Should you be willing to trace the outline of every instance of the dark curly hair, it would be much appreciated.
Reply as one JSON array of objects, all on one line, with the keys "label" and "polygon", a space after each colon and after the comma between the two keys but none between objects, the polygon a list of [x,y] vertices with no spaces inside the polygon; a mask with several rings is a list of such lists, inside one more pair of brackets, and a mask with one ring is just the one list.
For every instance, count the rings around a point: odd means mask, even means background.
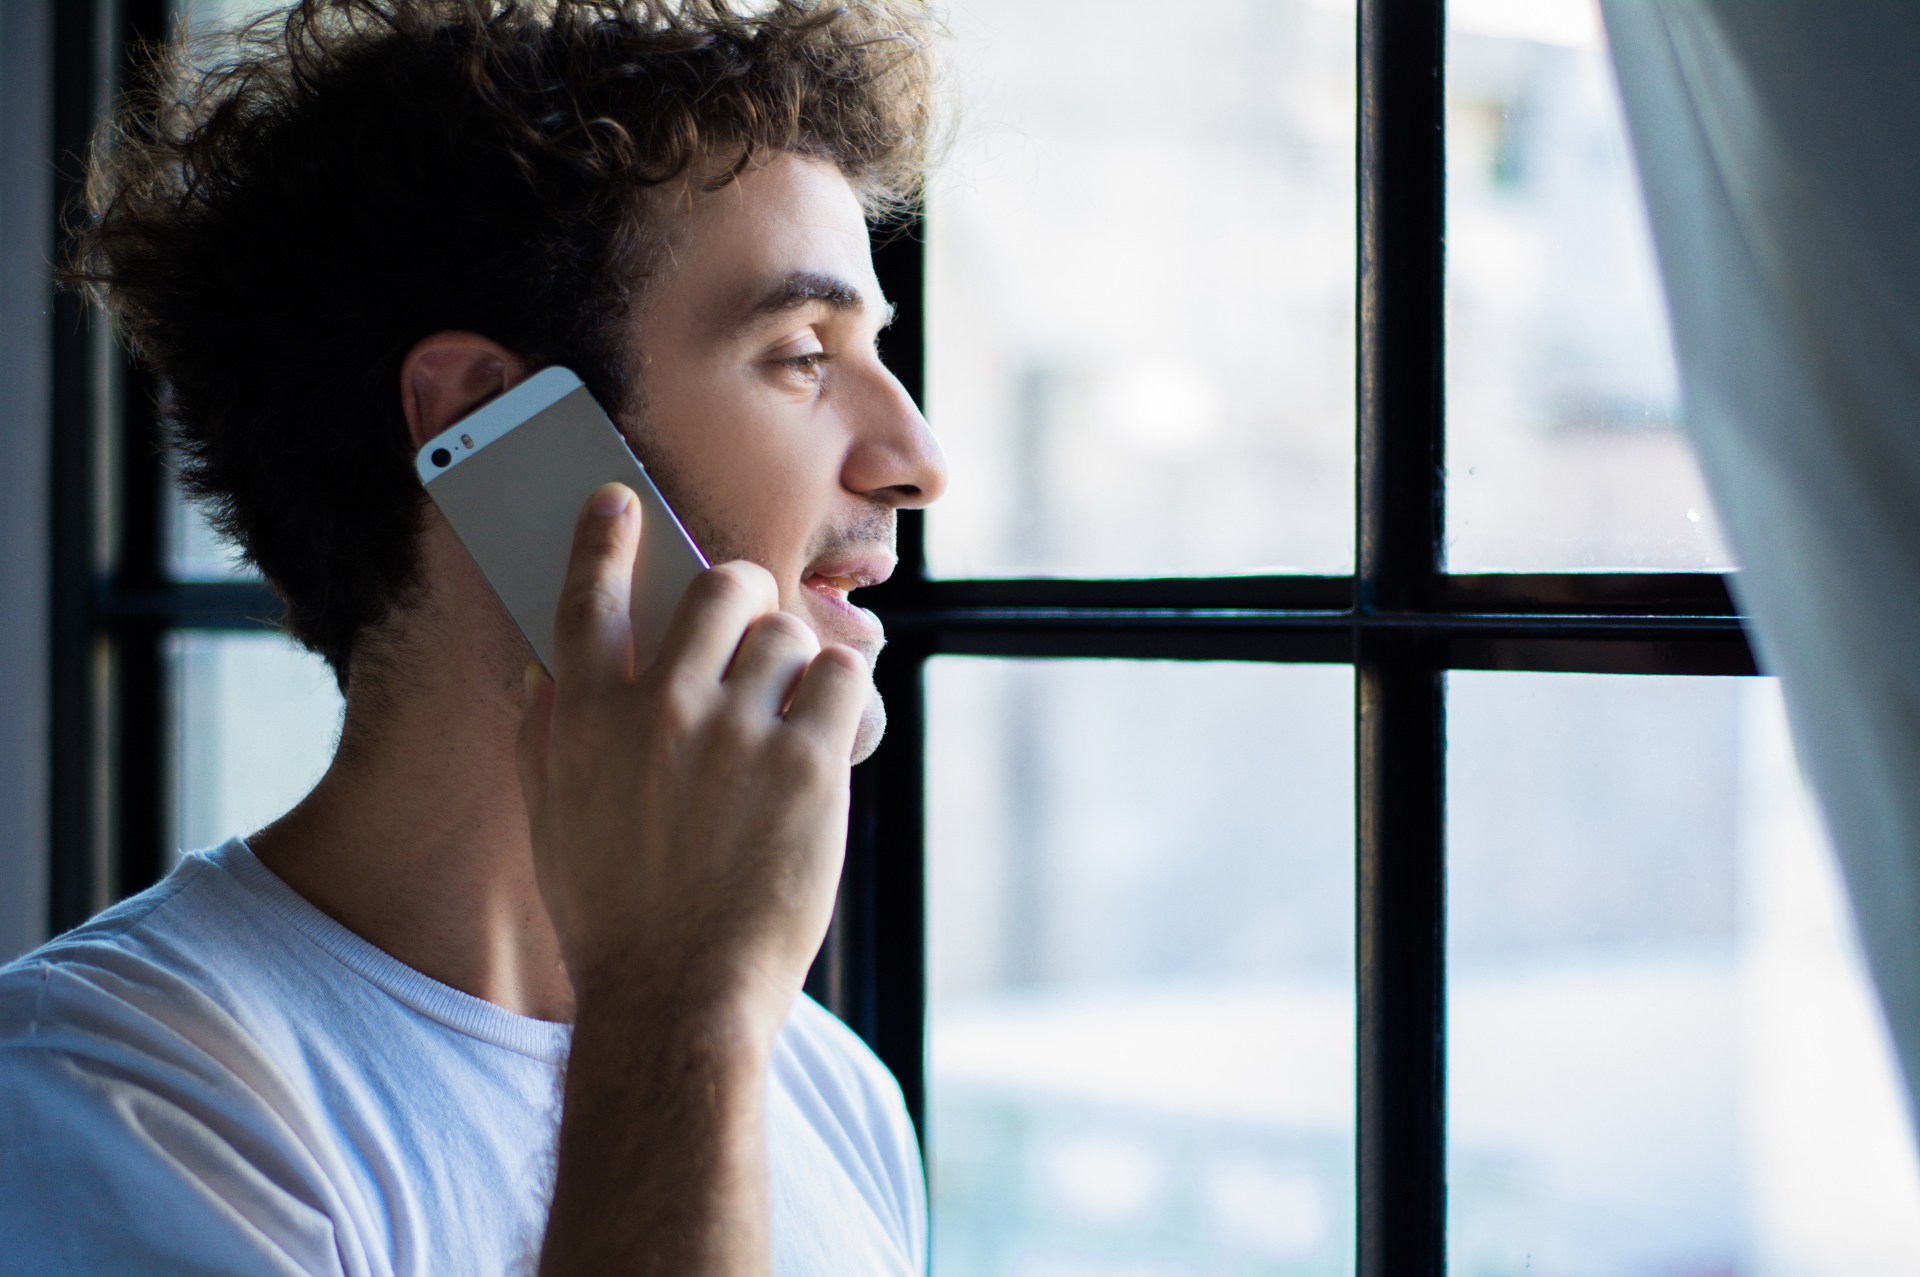
[{"label": "dark curly hair", "polygon": [[344,685],[356,635],[383,619],[417,587],[417,542],[424,506],[398,393],[398,367],[416,341],[441,329],[484,332],[537,367],[564,362],[608,405],[631,411],[641,400],[625,360],[633,315],[666,233],[657,189],[686,175],[723,185],[762,155],[788,150],[833,161],[878,220],[916,199],[931,122],[928,22],[916,0],[777,1],[745,10],[723,0],[308,0],[221,38],[163,50],[159,89],[131,98],[93,150],[86,219],[64,281],[97,292],[136,356],[155,371],[184,486],[284,598],[288,630],[331,663]]}]

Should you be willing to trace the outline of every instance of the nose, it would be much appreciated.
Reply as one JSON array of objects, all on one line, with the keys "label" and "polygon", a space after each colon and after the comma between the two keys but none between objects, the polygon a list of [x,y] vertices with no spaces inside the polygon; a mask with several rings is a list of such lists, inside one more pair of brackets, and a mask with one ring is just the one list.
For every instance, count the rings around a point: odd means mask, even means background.
[{"label": "nose", "polygon": [[938,499],[948,483],[946,460],[922,413],[896,377],[876,359],[866,368],[860,389],[849,404],[853,439],[843,467],[842,484],[849,490],[899,509],[923,507]]}]

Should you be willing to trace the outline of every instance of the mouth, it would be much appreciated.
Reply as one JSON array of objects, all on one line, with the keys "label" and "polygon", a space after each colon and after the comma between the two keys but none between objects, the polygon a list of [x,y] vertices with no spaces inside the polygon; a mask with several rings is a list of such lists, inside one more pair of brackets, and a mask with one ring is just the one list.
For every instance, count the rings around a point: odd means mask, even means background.
[{"label": "mouth", "polygon": [[814,565],[802,579],[803,586],[840,608],[864,617],[871,615],[849,601],[848,596],[852,591],[884,582],[892,573],[895,565],[892,555],[879,552]]}]

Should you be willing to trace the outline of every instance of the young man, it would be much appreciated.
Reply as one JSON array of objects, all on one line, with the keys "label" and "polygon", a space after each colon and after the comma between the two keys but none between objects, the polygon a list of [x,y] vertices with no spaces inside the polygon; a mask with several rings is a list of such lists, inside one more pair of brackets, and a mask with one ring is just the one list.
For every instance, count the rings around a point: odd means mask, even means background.
[{"label": "young man", "polygon": [[[908,6],[783,4],[746,18],[718,3],[309,0],[286,24],[257,30],[242,61],[134,118],[99,161],[82,267],[163,381],[188,480],[288,601],[289,628],[338,670],[348,703],[336,762],[308,799],[267,829],[186,861],[168,880],[0,973],[0,1269],[7,1272],[404,1273],[902,1273],[925,1270],[924,1186],[899,1091],[857,1039],[798,991],[829,919],[845,831],[848,766],[876,746],[885,720],[869,676],[883,637],[846,593],[889,574],[895,511],[933,501],[946,479],[924,421],[874,351],[887,311],[872,271],[866,220],[914,193],[928,122],[926,34]],[[641,519],[626,489],[587,493],[558,622],[556,669],[544,672],[412,475],[418,444],[544,365],[569,365],[603,401],[715,567],[688,589],[656,660],[635,662],[626,604]]]}]

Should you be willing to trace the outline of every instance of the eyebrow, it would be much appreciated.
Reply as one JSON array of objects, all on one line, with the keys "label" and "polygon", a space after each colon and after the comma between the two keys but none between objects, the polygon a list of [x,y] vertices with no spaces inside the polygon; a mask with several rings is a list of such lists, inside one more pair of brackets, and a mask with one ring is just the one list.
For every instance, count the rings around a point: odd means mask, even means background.
[{"label": "eyebrow", "polygon": [[[813,272],[796,272],[783,279],[749,308],[745,317],[749,319],[786,312],[816,302],[822,302],[835,311],[851,311],[863,309],[867,302],[861,292],[851,284],[834,276]],[[891,303],[884,305],[882,328],[892,322],[896,309]]]}]

